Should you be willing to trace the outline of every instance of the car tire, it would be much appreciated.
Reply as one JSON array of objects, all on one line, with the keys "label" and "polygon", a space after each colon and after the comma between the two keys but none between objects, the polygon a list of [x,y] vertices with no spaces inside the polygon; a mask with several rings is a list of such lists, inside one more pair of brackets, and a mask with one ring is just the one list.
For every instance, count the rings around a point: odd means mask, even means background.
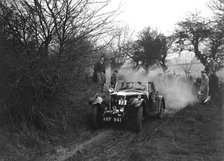
[{"label": "car tire", "polygon": [[158,118],[156,119],[162,119],[164,116],[163,117],[164,113],[163,114],[164,106],[164,102],[162,100],[159,107],[159,112],[158,112],[156,117]]},{"label": "car tire", "polygon": [[98,105],[94,105],[90,108],[92,108],[91,115],[92,113],[92,117],[91,124],[94,129],[97,129],[101,127],[103,123],[103,121],[102,114]]},{"label": "car tire", "polygon": [[143,108],[141,105],[137,110],[136,117],[136,121],[135,119],[136,122],[135,129],[138,133],[139,132],[142,130],[143,114]]}]

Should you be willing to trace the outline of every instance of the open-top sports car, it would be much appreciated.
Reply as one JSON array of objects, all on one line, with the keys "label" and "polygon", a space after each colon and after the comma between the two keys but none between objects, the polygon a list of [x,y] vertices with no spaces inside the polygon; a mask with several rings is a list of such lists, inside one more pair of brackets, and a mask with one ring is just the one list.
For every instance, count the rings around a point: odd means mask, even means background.
[{"label": "open-top sports car", "polygon": [[116,83],[115,88],[109,88],[109,100],[105,99],[105,101],[100,95],[96,95],[89,100],[89,104],[91,105],[92,112],[91,114],[92,118],[91,122],[94,128],[99,128],[103,122],[117,122],[119,123],[127,121],[134,121],[134,126],[136,131],[141,131],[143,118],[150,116],[155,116],[158,118],[162,118],[165,107],[165,100],[163,96],[159,94],[156,90],[153,82],[133,82],[121,81]]}]

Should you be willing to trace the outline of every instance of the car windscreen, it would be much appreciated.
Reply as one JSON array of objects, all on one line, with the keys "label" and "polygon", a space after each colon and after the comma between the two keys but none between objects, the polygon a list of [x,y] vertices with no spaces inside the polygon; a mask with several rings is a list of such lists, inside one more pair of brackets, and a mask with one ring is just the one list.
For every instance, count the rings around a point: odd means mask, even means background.
[{"label": "car windscreen", "polygon": [[147,83],[143,82],[118,82],[116,85],[115,91],[116,89],[116,91],[125,90],[131,89],[136,90],[146,90],[147,88]]}]

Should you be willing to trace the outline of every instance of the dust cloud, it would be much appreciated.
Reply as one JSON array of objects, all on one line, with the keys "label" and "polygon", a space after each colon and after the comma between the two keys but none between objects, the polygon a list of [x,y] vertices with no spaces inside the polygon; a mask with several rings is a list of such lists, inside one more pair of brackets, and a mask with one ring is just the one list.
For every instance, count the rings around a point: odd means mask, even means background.
[{"label": "dust cloud", "polygon": [[166,105],[170,108],[180,109],[197,102],[196,89],[194,89],[194,85],[193,82],[184,76],[166,75],[161,75],[163,76],[158,76],[153,79],[154,82],[157,90],[163,95],[164,95],[166,101]]},{"label": "dust cloud", "polygon": [[154,82],[156,90],[164,96],[166,103],[166,107],[169,109],[180,109],[185,107],[191,104],[194,104],[197,100],[193,83],[194,82],[190,80],[184,75],[178,75],[174,73],[170,72],[164,73],[160,68],[156,66],[152,66],[147,72],[142,68],[137,69],[133,69],[131,65],[126,64],[122,66],[121,67],[118,72],[120,81],[121,80],[132,81],[146,81],[144,82],[152,81]]}]

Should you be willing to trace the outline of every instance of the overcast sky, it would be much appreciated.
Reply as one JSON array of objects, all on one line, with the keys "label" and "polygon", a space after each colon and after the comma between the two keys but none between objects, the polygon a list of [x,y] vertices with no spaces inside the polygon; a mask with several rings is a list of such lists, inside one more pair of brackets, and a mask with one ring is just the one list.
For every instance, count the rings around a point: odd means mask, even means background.
[{"label": "overcast sky", "polygon": [[[169,34],[174,28],[175,23],[180,20],[184,18],[187,14],[191,13],[195,13],[196,10],[201,12],[202,17],[207,17],[212,15],[212,11],[207,7],[209,0],[122,0],[122,7],[121,9],[122,13],[118,16],[117,20],[120,20],[124,22],[124,24],[128,24],[129,27],[137,32],[148,26],[150,26],[154,28],[156,28],[161,32],[165,34]],[[121,0],[113,0],[112,3],[117,3],[117,5],[120,1]]]}]

